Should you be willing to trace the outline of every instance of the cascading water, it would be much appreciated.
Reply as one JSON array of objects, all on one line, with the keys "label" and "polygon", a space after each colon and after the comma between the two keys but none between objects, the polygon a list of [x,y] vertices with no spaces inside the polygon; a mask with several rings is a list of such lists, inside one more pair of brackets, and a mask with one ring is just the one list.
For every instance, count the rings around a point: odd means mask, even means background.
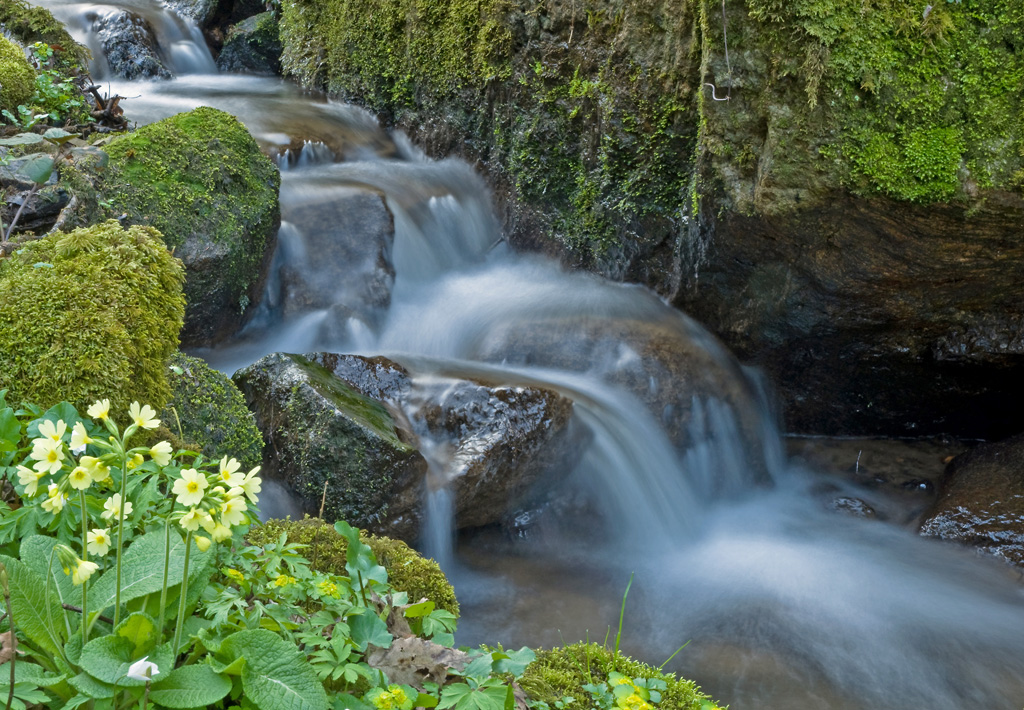
[{"label": "cascading water", "polygon": [[[614,621],[625,582],[636,572],[623,631],[626,649],[657,664],[688,639],[693,642],[673,663],[732,708],[951,709],[971,705],[1007,710],[1024,706],[1024,593],[1002,568],[882,523],[842,517],[825,510],[805,472],[787,466],[761,389],[707,333],[641,288],[612,284],[586,274],[568,273],[543,258],[513,254],[504,246],[482,182],[462,162],[425,160],[402,139],[388,137],[359,109],[313,100],[279,81],[205,76],[113,89],[125,95],[146,94],[123,105],[131,118],[144,123],[206,103],[240,116],[283,169],[281,242],[261,312],[232,344],[201,354],[228,372],[271,351],[303,352],[316,349],[389,355],[411,370],[416,388],[433,389],[448,376],[478,377],[553,388],[574,400],[576,424],[586,431],[582,454],[558,495],[524,516],[535,516],[529,537],[514,541],[480,535],[451,558],[449,521],[434,518],[424,539],[452,577],[463,605],[460,642],[553,645],[589,636],[599,641]],[[355,193],[384,195],[394,220],[393,273],[377,271],[358,288],[329,277],[314,290],[330,299],[302,309],[287,299],[287,284],[300,277],[319,285],[322,252],[310,249],[310,211],[331,211]],[[449,451],[423,434],[420,439],[434,470],[434,516],[451,516],[443,485]]]}]

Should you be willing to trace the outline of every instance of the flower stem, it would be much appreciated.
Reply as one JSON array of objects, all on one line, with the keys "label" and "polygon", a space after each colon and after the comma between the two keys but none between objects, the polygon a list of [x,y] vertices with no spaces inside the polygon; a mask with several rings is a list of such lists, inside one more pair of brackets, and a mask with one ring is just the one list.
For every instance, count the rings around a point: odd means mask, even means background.
[{"label": "flower stem", "polygon": [[[86,506],[85,490],[80,490],[79,493],[82,518],[82,561],[88,561],[87,538],[88,518]],[[82,586],[82,602],[81,629],[83,648],[88,641],[88,633],[89,629],[88,618],[87,595],[87,581],[83,581]]]},{"label": "flower stem", "polygon": [[176,656],[178,652],[181,633],[185,614],[186,600],[188,583],[189,561],[191,548],[192,532],[190,529],[186,534],[185,541],[185,551],[183,575],[179,599],[179,605],[175,631],[172,649],[172,653]]},{"label": "flower stem", "polygon": [[118,512],[118,539],[116,555],[116,576],[114,622],[114,627],[118,626],[120,611],[120,599],[122,575],[122,557],[125,503],[127,496],[126,486],[127,484],[127,462],[122,453],[121,467],[122,471],[120,491],[120,504]]},{"label": "flower stem", "polygon": [[158,617],[158,626],[159,642],[163,642],[164,621],[167,596],[169,565],[170,545],[171,516],[169,512],[165,521],[164,554],[164,561],[163,580],[160,597]]}]

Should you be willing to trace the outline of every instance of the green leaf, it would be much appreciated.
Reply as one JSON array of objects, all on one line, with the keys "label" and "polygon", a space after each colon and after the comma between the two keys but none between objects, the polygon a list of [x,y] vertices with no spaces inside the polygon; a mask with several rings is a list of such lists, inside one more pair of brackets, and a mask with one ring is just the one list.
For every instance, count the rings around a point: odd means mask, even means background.
[{"label": "green leaf", "polygon": [[262,710],[327,710],[328,704],[327,696],[312,667],[293,644],[285,641],[270,631],[259,629],[240,631],[228,637],[222,644],[221,653],[234,658],[245,658],[245,664],[242,670],[242,686],[245,697]]},{"label": "green leaf", "polygon": [[241,676],[245,663],[245,657],[239,657],[228,663],[223,663],[215,658],[209,658],[210,665],[214,672],[220,674],[236,676]]},{"label": "green leaf", "polygon": [[31,157],[24,163],[20,167],[17,172],[23,175],[33,182],[40,185],[45,184],[49,179],[52,174],[54,166],[54,159],[50,156],[42,154]]},{"label": "green leaf", "polygon": [[[340,694],[334,697],[333,704],[334,708],[338,710],[374,710],[374,706],[370,705],[355,697],[346,693]],[[434,707],[425,705],[421,707]]]},{"label": "green leaf", "polygon": [[[131,665],[142,658],[134,655],[134,644],[126,637],[115,635],[97,637],[83,647],[80,660],[81,668],[98,680],[122,687],[142,687],[146,681],[127,677]],[[165,643],[148,654],[148,660],[156,664],[159,672],[167,672],[173,665],[174,658],[170,650],[170,644]]]},{"label": "green leaf", "polygon": [[408,618],[424,617],[434,611],[435,605],[433,601],[426,600],[409,606],[404,611],[404,615]]},{"label": "green leaf", "polygon": [[421,708],[436,708],[439,702],[437,698],[432,695],[421,693],[419,693],[414,702],[414,707]]},{"label": "green leaf", "polygon": [[[41,649],[55,656],[61,656],[64,644],[62,616],[63,611],[56,595],[52,591],[47,597],[43,578],[20,561],[4,555],[0,555],[0,561],[6,568],[9,580],[11,607],[16,625],[26,637]],[[53,618],[53,628],[48,621],[48,616]]]},{"label": "green leaf", "polygon": [[44,142],[43,136],[33,133],[21,133],[9,138],[0,139],[0,145],[12,146],[23,145],[32,145],[42,143]]},{"label": "green leaf", "polygon": [[[121,600],[122,604],[137,598],[160,591],[163,587],[164,539],[163,531],[155,531],[137,538],[122,555],[122,583]],[[90,592],[90,596],[97,606],[90,603],[90,608],[97,611],[106,609],[113,605],[115,600],[116,570],[111,568],[97,579]],[[184,540],[173,534],[171,541],[168,578],[168,585],[181,585],[184,566]],[[190,581],[203,573],[210,558],[211,551],[202,554],[194,545],[190,557]]]},{"label": "green leaf", "polygon": [[390,648],[393,638],[388,630],[386,623],[370,610],[364,613],[351,616],[348,620],[352,642],[359,651],[366,651],[367,643],[382,648]]},{"label": "green leaf", "polygon": [[58,145],[78,137],[78,133],[70,133],[58,127],[53,127],[43,133],[43,138]]},{"label": "green leaf", "polygon": [[[63,674],[57,675],[47,671],[39,665],[23,660],[18,660],[15,666],[15,683],[26,682],[45,687],[51,686],[61,682],[67,677]],[[4,681],[10,681],[10,662],[0,665],[0,678]]]},{"label": "green leaf", "polygon": [[125,620],[121,622],[115,630],[116,635],[126,639],[132,643],[132,657],[140,658],[148,653],[156,644],[159,635],[156,620],[141,612],[137,612],[129,615]]},{"label": "green leaf", "polygon": [[231,680],[215,672],[208,664],[182,666],[172,672],[165,678],[151,685],[150,698],[158,704],[168,708],[201,708],[210,706],[223,698],[230,692],[232,685]]},{"label": "green leaf", "polygon": [[493,667],[493,661],[492,654],[488,653],[484,653],[471,661],[464,670],[464,675],[468,677],[479,678],[486,678],[492,673]]},{"label": "green leaf", "polygon": [[21,438],[21,425],[14,413],[14,411],[10,406],[0,410],[0,451],[16,451]]},{"label": "green leaf", "polygon": [[509,673],[517,678],[523,674],[528,666],[536,659],[535,651],[525,646],[516,651],[508,651],[494,654],[495,658],[494,671],[497,673]]},{"label": "green leaf", "polygon": [[[19,552],[20,559],[31,569],[43,579],[44,586],[53,548],[58,542],[54,538],[41,535],[30,535],[22,540]],[[70,576],[64,573],[55,554],[49,573],[51,578],[50,587],[51,593],[56,594],[61,604],[80,606],[81,602],[81,588],[74,585]],[[61,615],[54,618],[55,623],[64,623],[64,611]]]},{"label": "green leaf", "polygon": [[99,681],[92,677],[88,674],[83,672],[69,680],[70,685],[86,697],[99,699],[112,698],[118,690],[113,685]]},{"label": "green leaf", "polygon": [[371,580],[383,584],[387,584],[387,572],[385,568],[378,564],[375,556],[370,547],[361,541],[359,537],[359,531],[344,521],[337,521],[334,528],[348,541],[346,569],[352,581],[357,585],[360,578],[364,586]]}]

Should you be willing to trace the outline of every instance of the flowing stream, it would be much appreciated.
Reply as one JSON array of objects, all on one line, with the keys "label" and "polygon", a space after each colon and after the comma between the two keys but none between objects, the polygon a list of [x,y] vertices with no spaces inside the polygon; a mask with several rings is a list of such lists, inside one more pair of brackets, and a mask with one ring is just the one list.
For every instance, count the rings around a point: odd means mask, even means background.
[{"label": "flowing stream", "polygon": [[[827,510],[809,473],[787,464],[763,387],[698,325],[642,289],[564,270],[540,257],[515,254],[504,245],[485,185],[469,166],[456,160],[428,161],[402,136],[385,134],[365,111],[306,94],[279,80],[195,73],[168,82],[111,84],[131,120],[145,123],[205,104],[237,114],[282,168],[282,225],[273,270],[258,315],[234,341],[200,354],[228,373],[270,352],[325,350],[389,356],[406,366],[423,388],[443,386],[443,378],[460,376],[548,386],[571,398],[583,445],[561,489],[547,508],[526,512],[521,539],[484,530],[457,540],[450,527],[452,503],[444,485],[445,450],[423,443],[433,468],[428,523],[421,542],[452,578],[463,606],[458,641],[543,646],[616,635],[620,602],[632,575],[622,634],[624,649],[658,666],[684,642],[691,642],[669,665],[736,710],[784,708],[1020,710],[1024,703],[1024,590],[1002,567],[881,522],[844,517]],[[338,221],[339,207],[354,196],[380,194],[394,217],[393,272],[364,282],[326,272],[323,242],[314,240],[316,226]],[[44,1],[85,34],[91,17],[110,7]],[[181,48],[197,32],[172,16],[168,24],[187,29],[169,40],[181,56],[193,56],[205,48]],[[157,4],[134,0],[131,7],[148,18],[169,15]],[[318,296],[302,306],[290,298],[297,285]],[[370,274],[375,265],[354,260],[352,268]],[[371,297],[383,279],[389,298]]]}]

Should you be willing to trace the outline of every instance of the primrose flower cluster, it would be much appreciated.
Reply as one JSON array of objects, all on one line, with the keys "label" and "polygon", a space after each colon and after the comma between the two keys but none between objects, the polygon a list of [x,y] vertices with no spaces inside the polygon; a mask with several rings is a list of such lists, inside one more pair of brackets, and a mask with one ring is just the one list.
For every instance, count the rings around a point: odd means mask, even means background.
[{"label": "primrose flower cluster", "polygon": [[[177,468],[171,444],[163,440],[153,445],[128,448],[127,441],[140,430],[155,430],[161,423],[152,407],[134,402],[128,410],[131,422],[122,434],[110,414],[110,400],[103,399],[88,408],[87,413],[96,423],[77,419],[71,427],[62,419],[44,418],[28,430],[37,432],[26,458],[16,469],[21,498],[27,503],[38,502],[43,510],[56,517],[69,514],[65,508],[70,506],[76,524],[82,524],[82,557],[74,556],[69,549],[58,550],[62,565],[77,586],[85,582],[101,566],[89,560],[89,554],[103,559],[114,546],[119,554],[127,523],[134,513],[129,491],[139,491],[138,483],[156,474],[165,491],[169,488],[176,504],[167,514],[189,535],[202,527],[210,537],[194,536],[197,546],[204,551],[212,542],[231,538],[231,528],[247,522],[248,504],[256,505],[261,488],[258,466],[244,475],[237,460],[225,456],[217,466],[203,465],[199,456],[190,468]],[[93,513],[103,507],[96,520]],[[117,540],[110,532],[117,530]]]}]

